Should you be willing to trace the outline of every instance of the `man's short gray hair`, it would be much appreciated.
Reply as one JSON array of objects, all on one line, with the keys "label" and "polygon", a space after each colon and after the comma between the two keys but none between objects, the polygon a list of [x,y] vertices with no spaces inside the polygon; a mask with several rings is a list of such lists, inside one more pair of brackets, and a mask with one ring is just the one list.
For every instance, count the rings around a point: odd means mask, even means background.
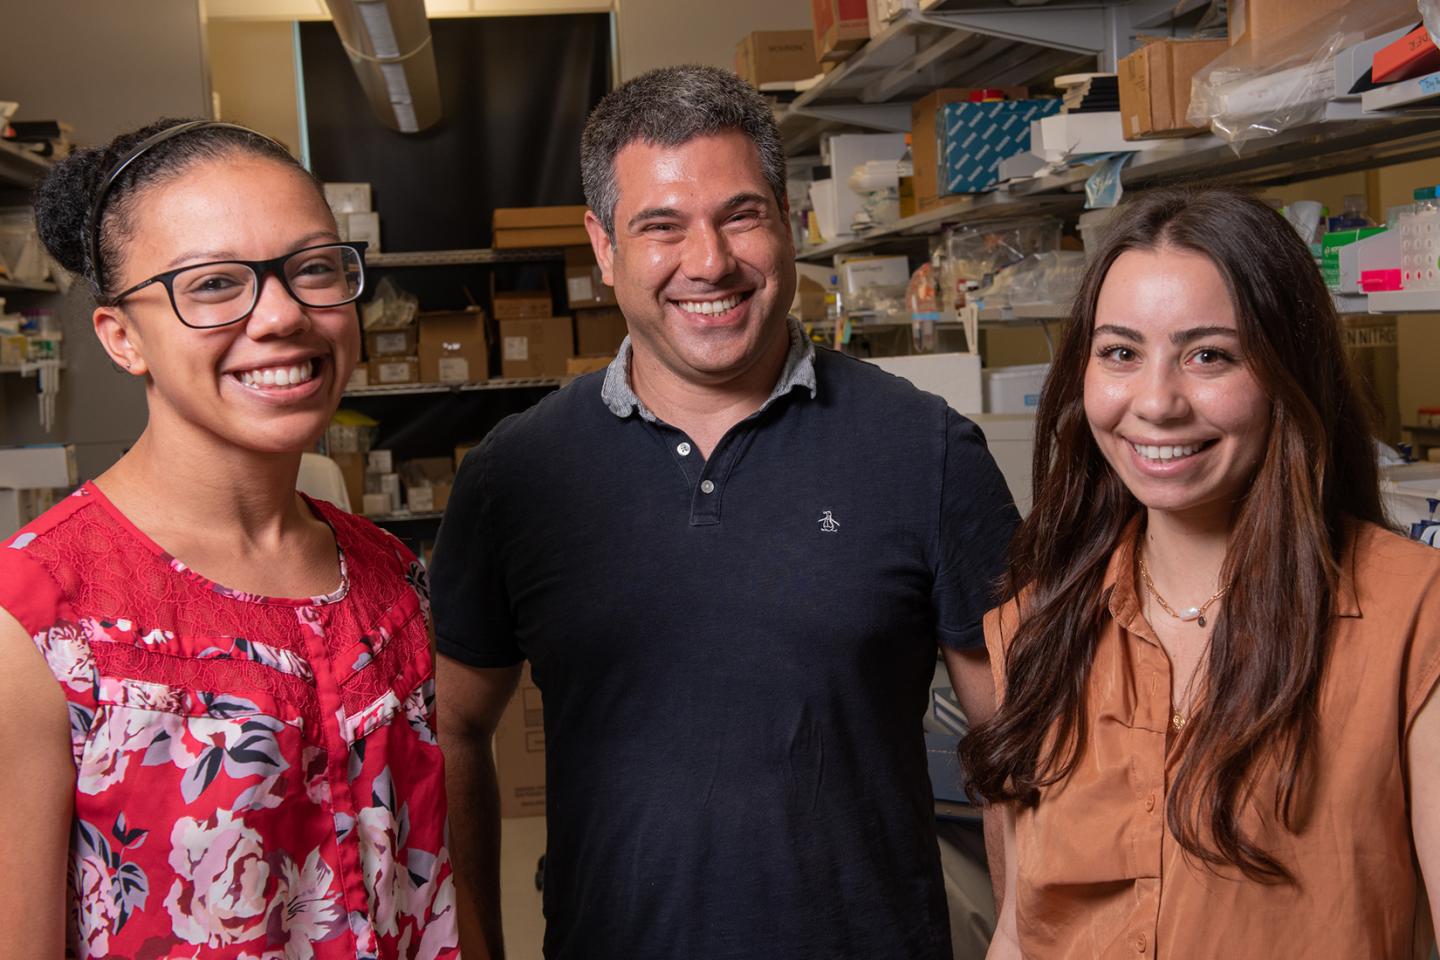
[{"label": "man's short gray hair", "polygon": [[786,164],[779,131],[770,106],[753,86],[728,71],[706,66],[690,65],[654,69],[630,80],[604,97],[590,116],[582,136],[581,153],[582,178],[587,204],[613,241],[615,234],[614,212],[619,197],[614,168],[615,158],[624,147],[636,141],[659,146],[679,146],[699,137],[737,130],[750,138],[757,148],[762,172],[778,203],[783,207],[786,194]]}]

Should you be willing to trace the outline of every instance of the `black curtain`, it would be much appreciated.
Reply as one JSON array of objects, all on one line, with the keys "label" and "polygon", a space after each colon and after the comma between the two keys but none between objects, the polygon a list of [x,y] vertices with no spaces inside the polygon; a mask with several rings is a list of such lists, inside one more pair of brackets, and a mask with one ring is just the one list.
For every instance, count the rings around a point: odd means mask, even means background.
[{"label": "black curtain", "polygon": [[439,124],[418,134],[399,134],[384,127],[373,115],[333,26],[327,22],[300,23],[300,44],[310,153],[313,170],[322,180],[371,182],[386,252],[490,247],[491,215],[496,207],[583,203],[579,166],[579,139],[588,113],[610,88],[610,16],[602,14],[517,17],[442,18],[430,21],[444,116]]}]

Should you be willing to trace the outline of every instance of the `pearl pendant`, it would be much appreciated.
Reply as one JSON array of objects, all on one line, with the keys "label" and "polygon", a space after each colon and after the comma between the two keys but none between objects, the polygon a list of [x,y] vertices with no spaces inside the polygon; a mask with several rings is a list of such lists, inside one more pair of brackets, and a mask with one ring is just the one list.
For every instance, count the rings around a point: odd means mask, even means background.
[{"label": "pearl pendant", "polygon": [[1201,619],[1201,625],[1203,626],[1202,614],[1199,608],[1195,607],[1190,607],[1180,612],[1179,617],[1182,621],[1191,621]]}]

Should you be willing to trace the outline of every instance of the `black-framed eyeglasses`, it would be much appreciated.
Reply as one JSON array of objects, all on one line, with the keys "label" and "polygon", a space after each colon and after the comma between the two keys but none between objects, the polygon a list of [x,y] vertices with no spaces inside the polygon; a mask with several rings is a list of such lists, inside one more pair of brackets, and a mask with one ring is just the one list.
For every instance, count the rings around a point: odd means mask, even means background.
[{"label": "black-framed eyeglasses", "polygon": [[197,329],[210,329],[238,323],[250,316],[257,304],[265,276],[274,274],[290,297],[302,305],[313,308],[338,307],[355,301],[364,290],[364,242],[344,242],[310,246],[264,261],[225,260],[189,265],[152,276],[104,301],[111,307],[144,288],[157,283],[164,284],[177,318],[186,326]]}]

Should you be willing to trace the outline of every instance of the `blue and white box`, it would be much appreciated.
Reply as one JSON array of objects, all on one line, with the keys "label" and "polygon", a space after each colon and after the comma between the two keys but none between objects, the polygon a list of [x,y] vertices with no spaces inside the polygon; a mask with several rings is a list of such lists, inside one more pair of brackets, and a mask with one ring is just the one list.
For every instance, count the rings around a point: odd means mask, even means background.
[{"label": "blue and white box", "polygon": [[1062,102],[1058,99],[982,102],[955,102],[943,104],[937,108],[937,142],[938,184],[941,195],[987,191],[999,183],[999,164],[1007,158],[1031,150],[1031,122],[1059,113]]}]

